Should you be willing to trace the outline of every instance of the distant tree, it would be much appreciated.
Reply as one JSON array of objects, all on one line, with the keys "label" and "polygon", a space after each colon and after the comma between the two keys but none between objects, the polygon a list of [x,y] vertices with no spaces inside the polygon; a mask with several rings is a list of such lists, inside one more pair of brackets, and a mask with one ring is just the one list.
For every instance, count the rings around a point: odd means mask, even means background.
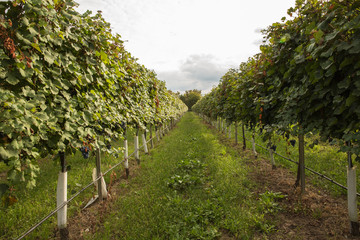
[{"label": "distant tree", "polygon": [[180,95],[180,99],[186,104],[189,110],[190,111],[191,111],[191,107],[199,100],[201,99],[201,90],[193,89],[195,90],[186,90],[184,94]]}]

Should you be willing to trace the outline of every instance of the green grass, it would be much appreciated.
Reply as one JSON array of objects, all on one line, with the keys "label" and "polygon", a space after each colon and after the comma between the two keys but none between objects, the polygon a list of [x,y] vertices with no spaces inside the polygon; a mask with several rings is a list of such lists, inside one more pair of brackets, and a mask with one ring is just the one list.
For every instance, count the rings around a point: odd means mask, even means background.
[{"label": "green grass", "polygon": [[[2,217],[0,219],[0,239],[11,239],[17,237],[56,208],[56,190],[58,174],[60,169],[59,160],[53,160],[49,158],[40,162],[40,173],[37,179],[37,184],[35,188],[31,189],[27,189],[23,183],[14,185],[15,190],[13,193],[19,201],[10,207],[0,206],[0,213]],[[74,195],[78,191],[92,181],[92,170],[96,167],[94,155],[84,160],[79,150],[75,155],[66,157],[66,162],[72,167],[68,174],[68,199]],[[56,226],[56,214],[31,233],[27,239],[47,239],[51,237]],[[75,213],[79,211],[96,192],[94,187],[90,187],[71,202],[68,206],[68,217],[72,217]],[[122,160],[122,154],[119,159],[106,153],[102,153],[102,172],[104,172],[112,166]],[[134,137],[134,131],[132,130],[128,131],[129,154],[133,153],[134,147],[133,143]],[[3,172],[9,168],[5,165],[0,163],[0,170]],[[123,166],[121,165],[114,171],[123,173]],[[117,143],[113,142],[113,146],[123,146],[123,141]],[[4,177],[0,181],[0,183],[8,183]],[[106,182],[109,183],[109,173],[105,178]],[[146,138],[149,139],[149,133]]]},{"label": "green grass", "polygon": [[[345,153],[339,152],[340,146],[334,145],[327,143],[321,142],[318,135],[309,134],[305,136],[305,165],[310,168],[331,178],[343,185],[346,186],[346,181],[347,157]],[[277,146],[277,152],[281,155],[292,159],[298,162],[298,140],[296,136],[290,136],[290,139],[296,140],[295,146],[288,145],[287,141],[281,136],[276,136],[274,142]],[[307,182],[310,178],[312,184],[330,192],[334,196],[346,195],[346,191],[338,186],[326,180],[321,178],[306,170],[306,174]],[[275,161],[277,165],[280,165],[289,168],[296,176],[297,170],[297,165],[278,156],[274,155]],[[265,147],[268,142],[264,142],[258,130],[255,135],[255,142]],[[256,149],[261,155],[269,159],[269,152],[257,146]],[[242,146],[242,134],[241,125],[238,128],[238,141]],[[246,138],[251,139],[252,134],[250,129],[246,129]],[[251,141],[246,141],[247,149],[252,149]],[[310,146],[316,139],[320,143],[312,148]],[[357,179],[358,184],[357,189],[360,189],[360,174],[358,174]],[[232,133],[231,137],[234,141],[234,126],[232,126]],[[355,166],[359,164],[353,160]]]},{"label": "green grass", "polygon": [[200,119],[193,113],[189,112],[183,118],[175,129],[167,136],[163,140],[157,148],[151,151],[151,155],[143,158],[137,177],[130,180],[128,186],[129,192],[118,199],[114,205],[112,212],[105,218],[103,225],[94,235],[89,234],[84,237],[88,239],[215,239],[222,235],[234,237],[238,239],[252,239],[255,234],[266,234],[272,230],[274,226],[266,217],[265,213],[272,214],[279,210],[276,201],[277,197],[266,193],[258,202],[257,197],[250,190],[256,185],[247,178],[248,169],[245,164],[245,160],[240,158],[236,152],[219,141],[216,133],[202,124]]}]

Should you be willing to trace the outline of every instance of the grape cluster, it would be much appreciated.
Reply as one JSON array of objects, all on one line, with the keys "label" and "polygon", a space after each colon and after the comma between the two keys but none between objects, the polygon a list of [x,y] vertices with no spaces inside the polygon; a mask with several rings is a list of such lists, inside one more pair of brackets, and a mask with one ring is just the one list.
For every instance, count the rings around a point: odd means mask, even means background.
[{"label": "grape cluster", "polygon": [[275,145],[273,145],[269,148],[271,149],[275,152],[276,152],[277,146]]},{"label": "grape cluster", "polygon": [[90,150],[90,148],[86,146],[82,146],[80,149],[80,150],[82,154],[85,159],[89,158]]},{"label": "grape cluster", "polygon": [[294,147],[296,143],[296,140],[290,140],[290,144]]}]

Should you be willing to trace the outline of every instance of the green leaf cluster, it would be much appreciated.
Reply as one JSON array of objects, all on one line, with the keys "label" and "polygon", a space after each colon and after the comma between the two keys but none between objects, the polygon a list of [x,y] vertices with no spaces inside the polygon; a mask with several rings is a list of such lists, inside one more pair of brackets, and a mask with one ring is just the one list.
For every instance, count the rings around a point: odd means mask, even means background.
[{"label": "green leaf cluster", "polygon": [[318,132],[323,139],[333,138],[352,143],[352,147],[343,147],[342,151],[350,151],[360,156],[360,112],[359,108],[360,98],[360,17],[359,12],[360,2],[355,0],[343,1],[332,0],[328,1],[321,0],[313,1],[299,0],[294,7],[288,10],[289,19],[283,18],[281,22],[274,23],[264,30],[264,43],[260,48],[260,52],[251,58],[247,62],[241,63],[239,69],[231,69],[221,79],[219,86],[213,89],[211,93],[203,98],[193,109],[213,119],[219,117],[234,121],[240,121],[251,126],[257,125],[270,129],[282,129],[288,131]]},{"label": "green leaf cluster", "polygon": [[[8,175],[13,180],[29,179],[33,186],[36,173],[36,159],[60,152],[71,152],[86,144],[106,149],[105,142],[123,137],[122,125],[126,124],[131,127],[143,127],[147,124],[162,123],[178,116],[188,109],[173,93],[166,89],[165,83],[156,78],[156,74],[142,65],[125,49],[120,36],[111,32],[110,24],[105,21],[100,12],[93,15],[90,11],[80,15],[74,8],[77,4],[71,0],[27,0],[21,1],[17,0],[0,4],[0,79],[0,161],[4,161],[13,168]],[[99,135],[103,135],[106,141],[100,141]],[[106,151],[120,151],[118,149]]]}]

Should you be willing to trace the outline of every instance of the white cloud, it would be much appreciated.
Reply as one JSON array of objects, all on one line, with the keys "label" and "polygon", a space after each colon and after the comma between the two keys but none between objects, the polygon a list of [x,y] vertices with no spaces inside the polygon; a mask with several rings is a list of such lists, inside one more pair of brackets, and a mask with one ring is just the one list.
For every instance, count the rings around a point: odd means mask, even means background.
[{"label": "white cloud", "polygon": [[214,78],[218,83],[220,70],[239,66],[241,62],[258,53],[262,37],[260,31],[285,16],[288,8],[294,5],[295,0],[254,0],[250,1],[240,0],[131,0],[124,1],[116,0],[76,0],[80,3],[79,11],[83,12],[87,9],[92,10],[95,14],[98,9],[102,10],[104,18],[110,23],[114,32],[119,33],[126,42],[125,46],[127,50],[149,69],[154,69],[158,74],[160,78],[166,80],[169,88],[174,90],[199,88],[204,89],[211,89]]},{"label": "white cloud", "polygon": [[187,59],[180,67],[180,71],[186,73],[189,77],[201,80],[202,81],[207,81],[211,82],[218,81],[222,75],[226,72],[226,68],[220,66],[215,57],[211,55],[192,55],[187,58]]},{"label": "white cloud", "polygon": [[222,75],[223,75],[228,71],[227,67],[221,65],[219,59],[212,55],[191,55],[184,61],[179,65],[178,70],[166,71],[158,71],[158,75],[159,79],[167,81],[167,87],[174,91],[178,91],[182,92],[186,90],[195,89],[205,91],[209,91],[212,87],[218,83]]}]

